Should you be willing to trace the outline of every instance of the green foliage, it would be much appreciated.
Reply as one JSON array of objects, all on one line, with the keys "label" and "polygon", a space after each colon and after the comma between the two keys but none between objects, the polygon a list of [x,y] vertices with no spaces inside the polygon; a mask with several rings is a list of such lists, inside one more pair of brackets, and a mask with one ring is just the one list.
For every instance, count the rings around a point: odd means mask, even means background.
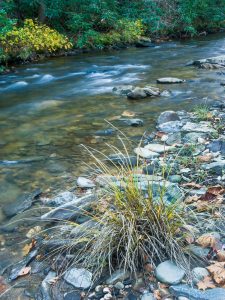
[{"label": "green foliage", "polygon": [[15,26],[9,31],[4,34],[0,35],[0,44],[4,54],[11,58],[19,58],[25,60],[35,53],[42,53],[47,52],[52,53],[58,50],[63,49],[68,49],[72,47],[72,45],[67,38],[45,25],[40,25],[30,19],[25,19],[23,27],[19,28]]}]

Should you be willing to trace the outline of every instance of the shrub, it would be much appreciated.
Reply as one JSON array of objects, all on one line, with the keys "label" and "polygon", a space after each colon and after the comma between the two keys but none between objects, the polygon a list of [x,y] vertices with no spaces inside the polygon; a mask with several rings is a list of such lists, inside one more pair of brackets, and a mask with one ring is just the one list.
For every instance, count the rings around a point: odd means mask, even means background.
[{"label": "shrub", "polygon": [[72,45],[66,37],[54,30],[45,25],[40,25],[32,20],[30,19],[25,19],[23,27],[19,28],[15,26],[9,31],[4,34],[0,35],[0,44],[3,51],[8,57],[13,58],[19,58],[24,60],[29,58],[37,53],[45,53],[47,52],[52,53],[58,50],[63,49],[68,49],[72,47]]}]

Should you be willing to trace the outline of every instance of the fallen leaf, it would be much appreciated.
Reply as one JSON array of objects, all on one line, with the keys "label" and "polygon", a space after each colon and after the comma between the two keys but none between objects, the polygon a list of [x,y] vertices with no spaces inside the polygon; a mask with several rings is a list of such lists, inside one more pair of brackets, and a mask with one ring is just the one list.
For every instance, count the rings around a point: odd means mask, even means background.
[{"label": "fallen leaf", "polygon": [[189,182],[184,184],[181,186],[187,187],[200,189],[202,186],[201,185],[194,182]]},{"label": "fallen leaf", "polygon": [[18,276],[24,276],[30,273],[31,269],[31,267],[29,266],[27,267],[22,268],[20,272],[19,271]]},{"label": "fallen leaf", "polygon": [[154,298],[157,300],[161,300],[162,298],[161,294],[159,290],[154,290],[153,295],[154,293]]},{"label": "fallen leaf", "polygon": [[204,234],[197,239],[196,242],[197,243],[203,247],[205,248],[209,247],[213,247],[214,248],[218,241],[215,237],[215,236],[209,233],[205,233],[207,234]]},{"label": "fallen leaf", "polygon": [[25,245],[22,250],[23,251],[23,255],[25,256],[35,247],[36,243],[35,239],[32,239],[31,243]]},{"label": "fallen leaf", "polygon": [[165,135],[167,135],[163,132],[158,131],[157,133],[156,131],[156,136],[160,138],[161,138]]},{"label": "fallen leaf", "polygon": [[218,196],[219,195],[223,195],[225,193],[225,189],[221,186],[212,186],[211,188],[210,186],[207,190],[208,193]]},{"label": "fallen leaf", "polygon": [[225,262],[215,262],[215,263],[207,267],[207,268],[212,275],[213,278],[216,283],[220,285],[224,285],[225,283]]},{"label": "fallen leaf", "polygon": [[225,250],[221,250],[217,251],[217,260],[220,262],[225,262]]},{"label": "fallen leaf", "polygon": [[3,277],[1,275],[0,277],[0,298],[2,293],[3,294],[7,289],[7,286],[5,282]]},{"label": "fallen leaf", "polygon": [[185,199],[185,203],[187,204],[191,204],[197,201],[198,199],[199,201],[199,196],[195,195],[193,196],[189,196]]},{"label": "fallen leaf", "polygon": [[122,114],[123,117],[134,117],[136,114],[137,113],[127,110],[125,110]]},{"label": "fallen leaf", "polygon": [[209,288],[215,288],[216,286],[213,282],[212,278],[210,277],[212,276],[205,276],[203,280],[199,281],[197,284],[198,289],[203,290],[205,290]]},{"label": "fallen leaf", "polygon": [[198,156],[198,161],[203,162],[208,162],[212,159],[212,155],[210,154],[205,154],[207,155]]}]

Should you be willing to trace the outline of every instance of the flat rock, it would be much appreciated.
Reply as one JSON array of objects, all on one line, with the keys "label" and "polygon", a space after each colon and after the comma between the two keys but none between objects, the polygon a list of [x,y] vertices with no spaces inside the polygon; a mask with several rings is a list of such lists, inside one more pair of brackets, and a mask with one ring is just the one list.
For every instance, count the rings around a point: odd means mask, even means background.
[{"label": "flat rock", "polygon": [[210,250],[209,248],[203,248],[199,246],[191,244],[191,245],[188,246],[188,250],[197,257],[202,259],[206,259],[207,256]]},{"label": "flat rock", "polygon": [[120,95],[125,95],[125,97],[128,93],[133,92],[131,91],[135,88],[131,85],[124,85],[116,87],[113,88],[113,92]]},{"label": "flat rock", "polygon": [[225,298],[225,289],[223,288],[219,288],[209,289],[205,291],[201,291],[197,289],[192,288],[187,285],[182,284],[180,285],[175,285],[170,287],[169,290],[172,295],[176,297],[182,296],[186,297],[191,300],[224,300]]},{"label": "flat rock", "polygon": [[219,161],[213,162],[209,164],[202,165],[202,168],[208,171],[212,174],[220,175],[224,175],[223,174],[225,170],[225,160],[221,160]]},{"label": "flat rock", "polygon": [[225,155],[225,140],[214,140],[216,141],[212,141],[208,146],[207,144],[207,149],[208,149],[212,152],[221,152],[222,155]]},{"label": "flat rock", "polygon": [[44,198],[43,201],[50,205],[59,206],[74,200],[77,199],[77,196],[73,195],[75,194],[69,191],[65,191],[65,192],[60,193],[54,197],[50,199],[47,199],[47,202]]},{"label": "flat rock", "polygon": [[163,132],[167,133],[171,133],[178,132],[180,131],[183,125],[184,124],[180,121],[170,121],[168,122],[163,123],[159,125],[158,124],[158,129]]},{"label": "flat rock", "polygon": [[157,122],[159,125],[167,122],[174,121],[180,121],[180,118],[178,114],[174,111],[165,111],[161,113],[157,120]]},{"label": "flat rock", "polygon": [[95,183],[91,180],[87,178],[83,177],[78,177],[77,181],[77,185],[82,188],[93,188],[95,187]]},{"label": "flat rock", "polygon": [[185,80],[173,77],[163,77],[165,78],[161,78],[157,79],[157,83],[165,84],[169,84],[184,83],[185,81]]},{"label": "flat rock", "polygon": [[88,289],[92,284],[92,273],[89,271],[83,268],[72,268],[65,272],[64,276],[63,276],[67,283],[68,283],[72,285],[77,288]]},{"label": "flat rock", "polygon": [[183,138],[183,141],[186,143],[197,143],[199,138],[205,139],[209,136],[208,135],[207,133],[199,132],[192,132],[185,134]]},{"label": "flat rock", "polygon": [[176,148],[174,147],[168,146],[160,144],[149,144],[144,147],[144,148],[154,152],[161,153],[167,152],[170,151],[172,151]]},{"label": "flat rock", "polygon": [[168,284],[178,284],[183,278],[185,274],[185,271],[179,267],[171,261],[167,260],[167,261],[160,263],[155,270],[155,274],[157,279],[161,282]]},{"label": "flat rock", "polygon": [[207,269],[205,268],[199,267],[197,267],[193,269],[192,272],[193,277],[193,281],[195,284],[204,279],[204,277],[209,275],[209,273]]},{"label": "flat rock", "polygon": [[147,159],[150,158],[148,159],[152,158],[160,156],[159,155],[159,153],[151,151],[145,148],[139,147],[137,148],[135,148],[134,151],[137,155],[143,158]]},{"label": "flat rock", "polygon": [[181,131],[188,132],[194,132],[211,133],[216,133],[216,130],[213,128],[212,128],[210,123],[208,122],[201,122],[197,123],[187,122],[181,129]]},{"label": "flat rock", "polygon": [[174,132],[176,133],[172,133],[168,134],[166,139],[165,142],[168,145],[181,144],[182,140],[180,139],[182,139],[181,134],[180,132]]},{"label": "flat rock", "polygon": [[215,65],[219,67],[225,67],[225,55],[221,55],[221,56],[212,57],[204,59],[196,60],[193,62],[193,65],[195,65],[199,67],[200,67],[205,64]]}]

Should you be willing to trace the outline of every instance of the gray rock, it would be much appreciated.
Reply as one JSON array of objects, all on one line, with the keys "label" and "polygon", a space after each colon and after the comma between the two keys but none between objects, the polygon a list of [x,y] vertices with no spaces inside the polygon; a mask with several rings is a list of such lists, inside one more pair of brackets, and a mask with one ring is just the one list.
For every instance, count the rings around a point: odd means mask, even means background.
[{"label": "gray rock", "polygon": [[127,98],[130,99],[136,100],[141,99],[148,97],[148,95],[145,91],[144,88],[136,87],[136,88],[127,94]]},{"label": "gray rock", "polygon": [[139,148],[135,148],[134,151],[137,155],[143,158],[149,159],[150,158],[158,157],[159,155],[159,153],[154,152],[147,149],[146,148],[138,147]]},{"label": "gray rock", "polygon": [[179,175],[172,175],[168,177],[168,181],[172,182],[173,183],[180,183],[182,179],[183,178]]},{"label": "gray rock", "polygon": [[114,284],[115,288],[120,289],[118,290],[124,289],[124,284],[123,283],[119,281],[119,283],[118,281],[115,285]]},{"label": "gray rock", "polygon": [[211,133],[216,133],[216,131],[213,127],[212,129],[210,122],[202,122],[204,121],[197,123],[187,122],[181,129],[181,131],[188,132],[194,132]]},{"label": "gray rock", "polygon": [[207,149],[208,149],[212,152],[221,152],[222,155],[225,155],[225,140],[214,140],[216,141],[212,141],[208,146],[207,144]]},{"label": "gray rock", "polygon": [[157,88],[150,86],[145,86],[144,89],[145,93],[149,96],[151,97],[152,96],[160,96],[161,94],[160,95],[160,90]]},{"label": "gray rock", "polygon": [[166,78],[161,78],[157,79],[157,83],[165,84],[169,84],[184,83],[185,81],[185,80],[177,78],[171,77],[164,77]]},{"label": "gray rock", "polygon": [[225,160],[219,160],[221,161],[213,162],[209,164],[202,165],[202,168],[210,172],[210,173],[222,176],[224,174],[225,168]]},{"label": "gray rock", "polygon": [[99,130],[95,132],[95,135],[98,136],[106,136],[113,135],[116,131],[116,130],[112,128],[108,128],[108,129]]},{"label": "gray rock", "polygon": [[131,85],[123,85],[121,86],[115,87],[113,88],[113,92],[120,95],[126,95],[131,92],[133,92],[131,91],[135,88]]},{"label": "gray rock", "polygon": [[51,280],[55,278],[57,276],[55,272],[52,271],[51,270],[42,282],[40,288],[40,290],[42,297],[43,300],[50,300],[52,299],[51,286]]},{"label": "gray rock", "polygon": [[209,248],[202,248],[202,247],[191,244],[191,245],[188,246],[187,249],[188,250],[197,257],[201,259],[205,259],[207,256],[210,250]]},{"label": "gray rock", "polygon": [[180,144],[181,144],[181,134],[180,132],[176,132],[174,133],[168,134],[168,136],[165,142],[167,145]]},{"label": "gray rock", "polygon": [[64,295],[64,299],[62,300],[82,300],[81,296],[79,295],[81,294],[75,291],[71,291],[73,292],[69,292]]},{"label": "gray rock", "polygon": [[122,281],[126,279],[130,276],[130,273],[124,270],[120,269],[111,274],[111,276],[106,280],[106,284],[110,285],[114,284],[119,281]]},{"label": "gray rock", "polygon": [[122,166],[132,167],[136,167],[137,165],[138,159],[137,161],[137,156],[128,156],[121,154],[123,153],[119,153],[117,154],[112,154],[108,156],[110,162],[117,165]]},{"label": "gray rock", "polygon": [[39,189],[38,189],[31,193],[26,193],[18,197],[14,202],[6,204],[3,206],[3,210],[4,214],[8,217],[11,217],[26,210],[32,206],[33,200],[41,194],[41,190]]},{"label": "gray rock", "polygon": [[89,271],[83,268],[72,268],[65,272],[64,276],[63,276],[67,283],[71,284],[72,285],[77,288],[87,289],[91,287],[92,283],[92,273]]},{"label": "gray rock", "polygon": [[204,59],[197,60],[193,62],[193,64],[199,67],[201,67],[206,64],[207,66],[207,64],[214,65],[215,68],[220,67],[225,67],[225,55],[221,55],[221,56],[212,57]]},{"label": "gray rock", "polygon": [[174,121],[180,121],[180,118],[176,112],[172,111],[165,111],[161,113],[157,120],[157,122],[159,125],[167,122]]},{"label": "gray rock", "polygon": [[74,200],[77,199],[77,196],[74,195],[74,193],[68,191],[64,191],[66,192],[63,192],[59,194],[53,198],[48,200],[47,203],[48,204],[57,206],[62,205],[69,202]]},{"label": "gray rock", "polygon": [[144,148],[157,153],[161,153],[159,154],[166,152],[175,150],[175,147],[163,145],[161,144],[147,144]]},{"label": "gray rock", "polygon": [[141,296],[141,300],[155,300],[154,294],[152,293],[146,292],[148,293],[146,293]]},{"label": "gray rock", "polygon": [[130,126],[136,127],[141,126],[143,126],[144,123],[143,120],[135,118],[136,119],[121,119],[123,122]]},{"label": "gray rock", "polygon": [[191,300],[224,300],[225,298],[225,289],[223,288],[218,288],[210,289],[205,291],[201,291],[190,287],[187,285],[182,284],[180,285],[175,285],[170,287],[169,289],[170,293],[176,297],[182,296],[186,297]]},{"label": "gray rock", "polygon": [[135,46],[139,48],[148,47],[155,47],[154,43],[152,43],[151,39],[147,37],[140,37],[140,39],[136,42]]},{"label": "gray rock", "polygon": [[204,279],[204,277],[209,275],[209,273],[207,269],[205,268],[199,267],[197,267],[193,269],[192,272],[193,278],[193,282],[196,284],[200,281]]},{"label": "gray rock", "polygon": [[87,195],[69,202],[60,206],[41,216],[41,219],[45,221],[60,220],[66,220],[78,217],[79,216],[85,214],[85,211],[89,210],[92,204],[97,200],[96,196],[91,194],[92,195]]},{"label": "gray rock", "polygon": [[180,121],[171,121],[163,123],[159,125],[158,124],[158,129],[163,132],[167,133],[171,133],[178,132],[180,131],[182,126],[183,126],[183,123]]},{"label": "gray rock", "polygon": [[208,136],[208,134],[199,132],[192,132],[185,134],[183,138],[183,141],[186,143],[197,143],[199,138],[201,138],[206,139]]},{"label": "gray rock", "polygon": [[87,178],[83,177],[78,177],[77,181],[77,185],[82,188],[94,188],[95,186],[94,182],[91,180]]},{"label": "gray rock", "polygon": [[161,282],[168,284],[178,284],[183,278],[185,274],[185,271],[179,267],[171,261],[167,260],[167,261],[160,263],[155,270],[155,274],[157,279]]}]

